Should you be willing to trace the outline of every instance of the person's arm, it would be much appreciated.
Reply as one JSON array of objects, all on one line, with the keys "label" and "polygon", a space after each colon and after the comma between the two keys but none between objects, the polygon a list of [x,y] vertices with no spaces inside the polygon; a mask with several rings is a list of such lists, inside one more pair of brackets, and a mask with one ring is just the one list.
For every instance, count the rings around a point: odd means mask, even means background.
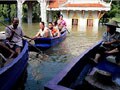
[{"label": "person's arm", "polygon": [[59,36],[61,35],[59,30],[57,28],[57,37],[61,37]]},{"label": "person's arm", "polygon": [[40,32],[37,32],[37,34],[31,38],[32,39],[28,41],[30,42],[35,39],[39,37],[40,36]]},{"label": "person's arm", "polygon": [[10,39],[12,39],[15,32],[15,30],[11,30],[7,27],[6,26],[5,31],[6,39],[10,41],[12,40]]},{"label": "person's arm", "polygon": [[39,32],[34,36],[32,38],[33,40],[37,38],[38,36],[39,38]]},{"label": "person's arm", "polygon": [[102,44],[107,45],[113,44],[114,43],[118,41],[116,40],[115,39],[110,42],[110,41],[107,40],[109,39],[107,34],[109,33],[106,32],[104,33],[102,38],[103,42]]},{"label": "person's arm", "polygon": [[65,29],[67,25],[65,20],[64,19],[64,23]]},{"label": "person's arm", "polygon": [[105,51],[105,53],[109,53],[110,54],[119,52],[118,48],[116,48],[114,49],[109,51]]},{"label": "person's arm", "polygon": [[60,20],[58,20],[57,23],[58,27],[60,24]]},{"label": "person's arm", "polygon": [[104,44],[109,45],[117,42],[117,40],[114,40],[110,42],[104,42]]}]

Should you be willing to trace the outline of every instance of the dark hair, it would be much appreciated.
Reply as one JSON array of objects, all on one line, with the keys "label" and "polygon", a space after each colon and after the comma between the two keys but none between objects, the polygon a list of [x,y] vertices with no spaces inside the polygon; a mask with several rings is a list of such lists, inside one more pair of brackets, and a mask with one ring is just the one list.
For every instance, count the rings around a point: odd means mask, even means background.
[{"label": "dark hair", "polygon": [[48,23],[53,25],[52,22],[50,22]]},{"label": "dark hair", "polygon": [[109,32],[112,34],[116,32],[116,27],[114,26],[109,26],[111,25],[107,26],[111,29],[110,30]]},{"label": "dark hair", "polygon": [[57,25],[57,21],[52,22],[56,25],[55,26]]},{"label": "dark hair", "polygon": [[108,26],[110,29],[112,31],[116,30],[116,27],[114,26],[108,25]]},{"label": "dark hair", "polygon": [[61,14],[59,15],[63,17],[63,15]]},{"label": "dark hair", "polygon": [[43,24],[44,27],[45,23],[43,22],[39,22]]},{"label": "dark hair", "polygon": [[12,23],[16,18],[16,20],[20,20],[16,17],[13,17],[12,19]]}]

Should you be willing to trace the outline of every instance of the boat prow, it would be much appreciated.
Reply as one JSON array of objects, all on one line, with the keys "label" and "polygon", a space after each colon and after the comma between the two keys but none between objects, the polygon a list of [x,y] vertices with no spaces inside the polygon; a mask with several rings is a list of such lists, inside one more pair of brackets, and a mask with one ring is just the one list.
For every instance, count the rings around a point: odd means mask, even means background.
[{"label": "boat prow", "polygon": [[18,79],[21,75],[26,67],[28,62],[27,63],[28,59],[28,44],[25,40],[24,42],[24,46],[20,54],[15,58],[8,63],[3,66],[5,67],[0,68],[0,90],[11,90],[11,89],[15,84]]},{"label": "boat prow", "polygon": [[[107,61],[106,59],[101,61],[101,62],[97,64],[93,63],[94,62],[90,60],[90,57],[94,57],[97,52],[99,45],[100,47],[101,41],[99,42],[76,58],[72,60],[70,64],[68,64],[68,66],[55,77],[44,86],[44,89],[47,90],[120,90],[120,86],[118,86],[115,84],[114,84],[112,80],[114,79],[117,80],[117,79],[120,80],[120,66],[119,66],[114,63]],[[98,68],[93,71],[92,70],[94,69],[92,68]],[[96,70],[97,70],[97,74],[94,74],[96,73]],[[95,73],[91,74],[93,72],[95,72]]]}]

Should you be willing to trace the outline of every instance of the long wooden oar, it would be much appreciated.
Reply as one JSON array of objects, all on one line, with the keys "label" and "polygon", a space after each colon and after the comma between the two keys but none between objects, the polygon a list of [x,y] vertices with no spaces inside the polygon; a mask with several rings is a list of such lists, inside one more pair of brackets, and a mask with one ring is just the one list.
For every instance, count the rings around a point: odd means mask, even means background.
[{"label": "long wooden oar", "polygon": [[66,31],[70,34],[70,32],[66,27]]},{"label": "long wooden oar", "polygon": [[[22,39],[27,41],[29,45],[35,48],[38,52],[36,53],[40,54],[43,54],[43,52],[38,48],[33,45],[21,36],[17,34],[14,30],[2,22],[0,20],[0,23],[8,28],[12,31],[16,33],[15,34],[22,38]],[[32,39],[30,38],[25,36],[25,38]]]}]

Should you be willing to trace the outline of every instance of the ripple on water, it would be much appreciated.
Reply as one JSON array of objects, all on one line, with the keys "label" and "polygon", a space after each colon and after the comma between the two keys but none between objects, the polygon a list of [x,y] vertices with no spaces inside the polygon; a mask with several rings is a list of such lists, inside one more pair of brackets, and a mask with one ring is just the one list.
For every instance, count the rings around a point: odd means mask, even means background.
[{"label": "ripple on water", "polygon": [[26,86],[25,90],[43,90],[44,84],[45,84],[50,80],[66,66],[72,59],[73,58],[79,55],[83,52],[90,47],[99,40],[98,35],[97,37],[98,33],[97,35],[93,35],[92,33],[92,35],[79,32],[73,32],[73,33],[71,32],[68,36],[62,43],[58,45],[53,48],[50,49],[45,52],[45,55],[39,55],[38,59],[37,57],[36,59],[36,53],[34,52],[30,52],[29,64],[28,69],[28,76],[26,84]]}]

